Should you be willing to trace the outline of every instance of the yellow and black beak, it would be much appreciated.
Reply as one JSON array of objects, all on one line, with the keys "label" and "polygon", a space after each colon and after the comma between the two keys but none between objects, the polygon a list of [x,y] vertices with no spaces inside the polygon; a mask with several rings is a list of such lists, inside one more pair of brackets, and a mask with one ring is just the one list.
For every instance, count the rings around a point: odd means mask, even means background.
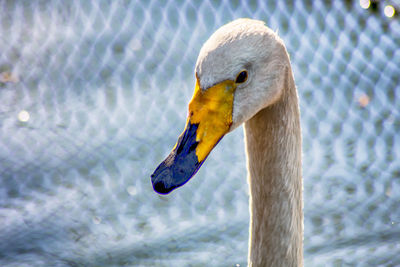
[{"label": "yellow and black beak", "polygon": [[236,86],[234,82],[229,80],[219,83],[203,91],[197,79],[194,95],[189,105],[189,113],[184,132],[180,136],[175,146],[169,155],[157,168],[151,176],[152,185],[155,191],[161,194],[167,194],[176,188],[184,184],[196,173],[211,151],[215,146],[228,131],[232,123],[233,99]]}]

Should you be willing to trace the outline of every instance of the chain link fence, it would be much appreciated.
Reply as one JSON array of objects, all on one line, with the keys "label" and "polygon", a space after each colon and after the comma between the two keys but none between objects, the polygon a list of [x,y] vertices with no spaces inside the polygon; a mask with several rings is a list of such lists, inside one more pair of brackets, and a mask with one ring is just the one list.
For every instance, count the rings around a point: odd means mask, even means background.
[{"label": "chain link fence", "polygon": [[114,1],[0,0],[0,266],[246,266],[249,216],[243,133],[240,129],[226,136],[214,150],[196,176],[186,185],[168,196],[160,196],[153,192],[149,175],[170,151],[184,127],[188,103],[193,92],[195,80],[193,70],[200,47],[216,29],[235,18],[248,17],[264,20],[270,28],[278,30],[289,51],[300,96],[303,135],[305,223],[305,266],[400,266],[400,16],[388,17],[385,6],[390,5],[399,11],[400,3],[395,1],[247,1]]}]

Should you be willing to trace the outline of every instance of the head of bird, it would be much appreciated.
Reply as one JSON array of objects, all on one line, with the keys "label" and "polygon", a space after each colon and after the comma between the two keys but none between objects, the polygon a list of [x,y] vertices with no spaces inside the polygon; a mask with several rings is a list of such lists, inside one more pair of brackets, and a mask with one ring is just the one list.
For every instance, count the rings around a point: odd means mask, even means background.
[{"label": "head of bird", "polygon": [[196,83],[194,93],[189,105],[188,117],[185,128],[172,151],[153,173],[151,179],[155,191],[161,194],[167,194],[176,188],[183,185],[195,174],[211,151],[226,133],[233,130],[253,116],[262,109],[275,103],[281,96],[284,85],[284,72],[290,65],[285,46],[277,34],[265,26],[264,22],[248,19],[238,19],[221,27],[208,39],[200,50],[195,69]]}]

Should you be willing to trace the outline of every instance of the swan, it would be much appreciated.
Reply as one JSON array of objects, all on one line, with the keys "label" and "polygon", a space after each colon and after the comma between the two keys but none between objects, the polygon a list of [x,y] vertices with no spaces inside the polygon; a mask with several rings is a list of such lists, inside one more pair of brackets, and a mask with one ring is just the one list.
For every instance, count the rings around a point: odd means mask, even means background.
[{"label": "swan", "polygon": [[195,68],[196,83],[193,96],[189,104],[189,110],[185,128],[172,151],[163,162],[159,165],[151,176],[152,188],[160,194],[167,194],[186,183],[198,170],[213,148],[223,136],[244,123],[245,142],[250,198],[250,220],[248,266],[303,266],[303,217],[300,114],[297,93],[288,53],[282,40],[261,21],[249,19],[237,19],[219,28],[204,44],[200,51]]}]

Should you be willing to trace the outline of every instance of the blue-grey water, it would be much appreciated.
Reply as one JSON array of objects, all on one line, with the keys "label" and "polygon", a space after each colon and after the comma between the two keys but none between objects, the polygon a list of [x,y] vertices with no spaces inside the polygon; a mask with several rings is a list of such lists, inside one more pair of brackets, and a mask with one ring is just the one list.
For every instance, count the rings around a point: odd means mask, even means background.
[{"label": "blue-grey water", "polygon": [[[400,16],[400,2],[382,1],[363,10],[358,1],[188,1],[81,1],[0,0],[0,266],[246,266],[249,216],[243,133],[240,128],[226,136],[211,154],[194,179],[168,196],[160,196],[153,192],[149,175],[170,151],[184,127],[188,103],[194,88],[194,65],[202,44],[220,26],[236,18],[249,17],[263,20],[283,38],[290,54],[301,103],[301,119],[303,131],[305,237],[305,266],[400,266]],[[384,9],[389,3],[399,11],[392,19],[384,15]]]}]

